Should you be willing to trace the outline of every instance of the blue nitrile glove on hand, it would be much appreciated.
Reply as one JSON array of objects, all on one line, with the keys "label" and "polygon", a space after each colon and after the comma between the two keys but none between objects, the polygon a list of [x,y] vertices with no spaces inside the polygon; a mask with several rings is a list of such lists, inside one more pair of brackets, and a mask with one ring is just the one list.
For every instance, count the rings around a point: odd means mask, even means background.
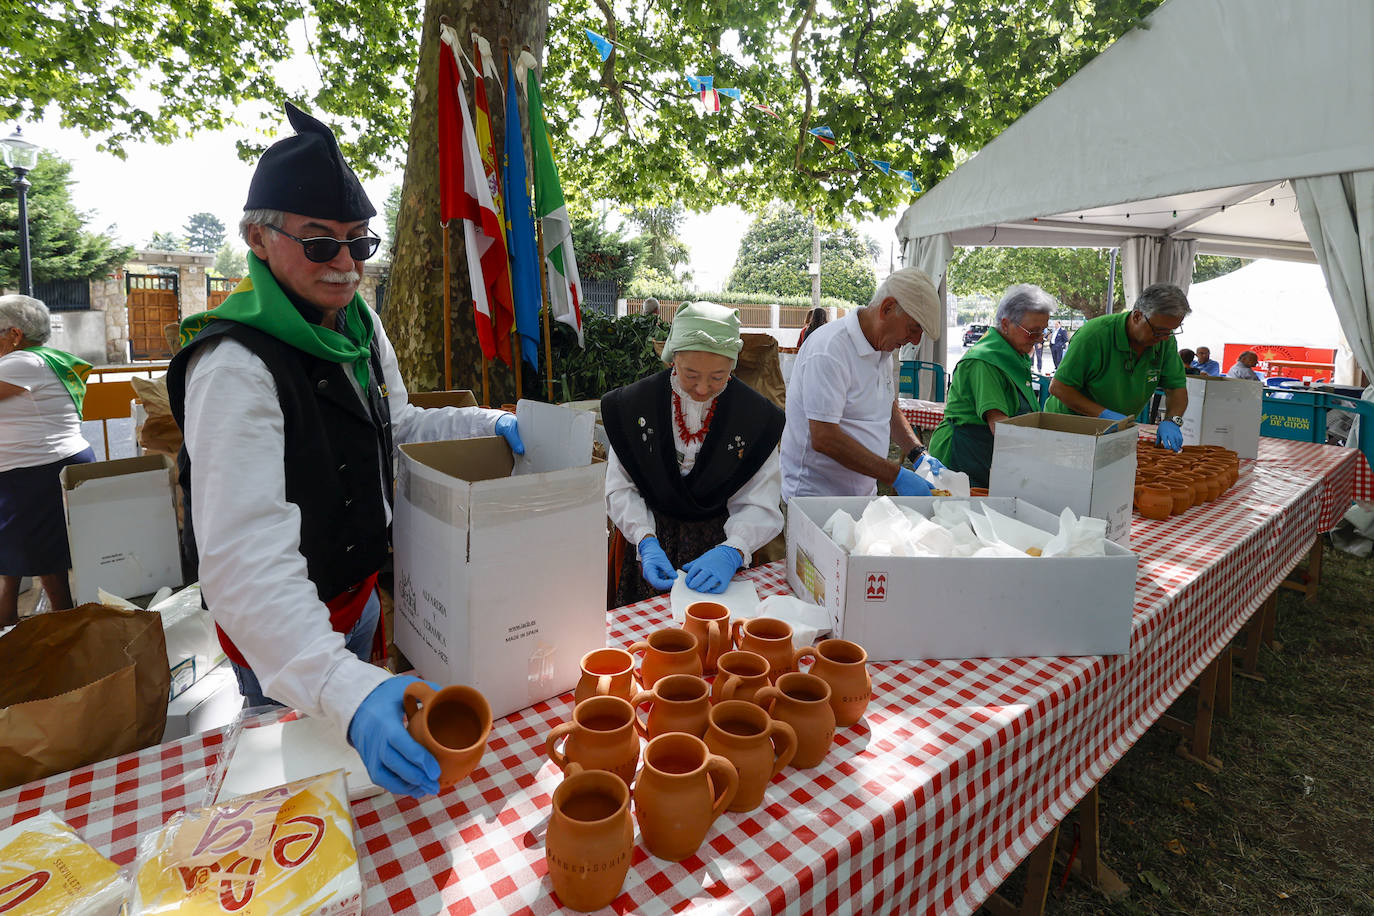
[{"label": "blue nitrile glove on hand", "polygon": [[942,463],[927,451],[921,457],[914,468],[918,473],[923,467],[929,470],[932,475],[938,477],[945,467]]},{"label": "blue nitrile glove on hand", "polygon": [[505,438],[513,452],[518,455],[522,455],[526,452],[519,433],[517,420],[515,416],[508,413],[498,419],[495,428],[495,433]]},{"label": "blue nitrile glove on hand", "polygon": [[1157,444],[1176,452],[1181,452],[1183,444],[1181,429],[1175,422],[1165,419],[1158,424],[1157,431]]},{"label": "blue nitrile glove on hand", "polygon": [[1127,419],[1127,415],[1108,409],[1103,409],[1098,416],[1100,418],[1118,421]]},{"label": "blue nitrile glove on hand", "polygon": [[912,470],[905,468],[901,468],[892,486],[898,496],[930,496],[932,492],[932,486]]},{"label": "blue nitrile glove on hand", "polygon": [[[418,798],[438,793],[439,764],[433,755],[413,738],[407,730],[403,714],[403,695],[407,686],[420,680],[412,676],[393,676],[373,689],[358,707],[349,725],[347,734],[349,742],[358,752],[373,782],[394,794]],[[427,682],[437,690],[439,685]]]},{"label": "blue nitrile glove on hand", "polygon": [[688,587],[700,592],[711,594],[719,594],[725,591],[734,575],[743,563],[743,557],[740,551],[730,546],[723,544],[712,548],[684,566],[684,570]]},{"label": "blue nitrile glove on hand", "polygon": [[652,586],[661,591],[670,589],[677,576],[676,570],[659,543],[656,537],[649,536],[641,540],[638,549],[643,577]]}]

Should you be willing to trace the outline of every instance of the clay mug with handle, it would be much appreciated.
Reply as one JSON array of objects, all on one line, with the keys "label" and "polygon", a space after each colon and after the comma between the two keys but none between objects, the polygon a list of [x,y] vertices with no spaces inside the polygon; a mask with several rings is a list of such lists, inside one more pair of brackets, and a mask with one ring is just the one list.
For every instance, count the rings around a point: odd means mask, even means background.
[{"label": "clay mug with handle", "polygon": [[633,673],[633,656],[625,650],[617,648],[602,648],[586,653],[581,660],[581,675],[574,691],[575,705],[593,696],[617,696],[629,701],[635,692]]},{"label": "clay mug with handle", "polygon": [[644,753],[644,765],[633,794],[635,816],[645,848],[656,857],[672,861],[680,861],[696,853],[716,818],[733,802],[738,786],[738,774],[730,761],[709,751],[702,739],[692,735],[674,732],[662,735],[650,741]]},{"label": "clay mug with handle", "polygon": [[769,686],[759,692],[756,702],[766,710],[772,718],[790,725],[796,734],[797,750],[791,762],[795,768],[810,768],[820,764],[830,749],[835,734],[835,716],[830,704],[831,689],[825,681],[812,674],[793,672],[780,677],[777,684]]},{"label": "clay mug with handle", "polygon": [[752,703],[736,700],[726,700],[710,709],[710,722],[705,739],[709,751],[732,761],[739,776],[739,787],[729,810],[738,812],[749,811],[761,805],[767,784],[792,760],[797,748],[797,736],[789,724],[773,719],[760,707]]},{"label": "clay mug with handle", "polygon": [[[638,693],[632,701],[636,714],[636,728],[647,741],[669,732],[682,732],[702,737],[706,732],[710,710],[710,686],[700,677],[687,674],[674,674],[660,679],[652,688]],[[652,704],[646,719],[639,718],[639,709],[646,704]]]},{"label": "clay mug with handle", "polygon": [[[596,696],[583,701],[574,708],[572,721],[560,724],[550,731],[545,741],[545,753],[565,774],[573,761],[586,769],[604,770],[613,773],[629,786],[633,781],[640,755],[640,740],[636,730],[634,709],[627,700],[610,696]],[[557,745],[565,736],[567,740],[561,752]]]},{"label": "clay mug with handle", "polygon": [[768,676],[770,682],[775,682],[779,676],[795,669],[792,627],[784,621],[771,618],[755,618],[746,620],[736,620],[732,626],[733,641],[738,649],[756,653],[768,661],[770,668]]},{"label": "clay mug with handle", "polygon": [[489,703],[479,691],[468,686],[450,685],[436,691],[425,682],[413,682],[405,688],[402,702],[410,735],[434,755],[440,766],[439,787],[446,788],[466,778],[477,766],[484,752],[492,726],[492,715]]},{"label": "clay mug with handle", "polygon": [[723,653],[718,660],[718,667],[712,687],[712,702],[717,703],[726,700],[752,700],[758,691],[769,684],[769,664],[767,660],[753,652],[734,650]]},{"label": "clay mug with handle", "polygon": [[810,672],[825,681],[831,688],[831,703],[837,726],[846,727],[855,724],[861,720],[872,697],[872,681],[867,665],[868,653],[856,643],[841,639],[827,639],[798,651],[795,657],[799,670],[801,661],[807,657],[813,660]]},{"label": "clay mug with handle", "polygon": [[633,828],[628,787],[616,775],[600,770],[585,770],[577,762],[570,762],[566,777],[554,791],[545,843],[545,858],[554,892],[564,906],[582,912],[590,912],[608,905],[619,896],[633,856]]},{"label": "clay mug with handle", "polygon": [[731,649],[730,636],[731,632],[729,611],[727,607],[717,602],[700,601],[689,604],[685,612],[684,628],[698,639],[698,651],[702,660],[704,674],[715,674],[718,659],[721,653]]},{"label": "clay mug with handle", "polygon": [[627,651],[632,655],[643,652],[643,660],[637,674],[638,680],[644,689],[652,688],[661,678],[674,674],[703,675],[703,665],[696,636],[684,629],[671,627],[656,630],[645,640],[634,643]]}]

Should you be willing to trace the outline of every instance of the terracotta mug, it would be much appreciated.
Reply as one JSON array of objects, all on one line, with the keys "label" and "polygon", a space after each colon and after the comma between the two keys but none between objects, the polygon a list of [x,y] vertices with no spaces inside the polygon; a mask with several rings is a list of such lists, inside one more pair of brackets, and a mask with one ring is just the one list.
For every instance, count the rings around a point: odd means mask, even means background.
[{"label": "terracotta mug", "polygon": [[708,749],[730,761],[736,768],[739,778],[738,790],[728,809],[737,812],[749,811],[761,806],[767,784],[792,760],[797,748],[797,735],[789,724],[772,719],[762,708],[752,703],[729,699],[710,709],[710,722],[705,738]]},{"label": "terracotta mug", "polygon": [[[566,774],[571,763],[575,762],[585,769],[610,771],[628,785],[632,783],[640,754],[640,740],[636,730],[634,709],[627,700],[610,696],[590,698],[574,707],[573,721],[560,724],[550,731],[545,743],[545,753]],[[556,744],[566,736],[567,742],[561,752]]]},{"label": "terracotta mug", "polygon": [[634,792],[634,811],[644,846],[655,857],[679,862],[697,851],[715,819],[733,802],[738,786],[738,775],[733,765],[724,757],[712,754],[701,738],[683,733],[668,733],[652,739],[645,750],[644,765]]},{"label": "terracotta mug", "polygon": [[643,652],[643,660],[637,674],[640,684],[645,688],[652,688],[663,677],[674,674],[683,674],[699,676],[703,675],[703,662],[698,650],[699,641],[692,633],[680,628],[662,628],[650,634],[647,640],[634,643],[627,651],[632,655]]},{"label": "terracotta mug", "polygon": [[823,761],[833,741],[836,724],[835,715],[830,705],[831,688],[824,680],[813,674],[793,672],[782,676],[776,685],[768,686],[758,693],[757,701],[773,719],[787,723],[796,734],[797,750],[791,762],[798,769],[817,766]]},{"label": "terracotta mug", "polygon": [[402,703],[410,735],[434,755],[440,766],[439,785],[441,789],[449,787],[466,778],[477,766],[484,752],[492,724],[492,714],[488,702],[480,692],[468,686],[452,685],[436,691],[425,682],[412,682],[404,691]]},{"label": "terracotta mug", "polygon": [[867,666],[868,656],[865,650],[854,642],[841,639],[827,639],[798,651],[795,657],[799,667],[803,658],[813,658],[813,664],[809,672],[825,681],[831,688],[831,706],[834,712],[837,726],[844,727],[856,724],[862,719],[872,696],[872,682]]},{"label": "terracotta mug", "polygon": [[721,653],[730,649],[730,621],[728,608],[716,602],[699,601],[688,605],[685,614],[684,628],[698,639],[698,652],[702,660],[703,674],[712,674],[716,671],[717,661]]},{"label": "terracotta mug", "polygon": [[[711,705],[710,698],[711,687],[701,677],[685,674],[674,674],[661,678],[651,689],[639,692],[632,701],[636,714],[636,728],[646,740],[671,732],[682,732],[701,737],[706,732]],[[639,718],[638,710],[646,703],[652,704],[646,720]]]},{"label": "terracotta mug", "polygon": [[749,651],[735,650],[723,653],[719,659],[717,672],[712,686],[711,701],[717,703],[726,700],[753,700],[758,691],[769,684],[769,662],[760,655]]},{"label": "terracotta mug", "polygon": [[633,856],[633,825],[630,810],[630,794],[626,785],[614,775],[600,770],[586,770],[574,762],[569,764],[568,775],[554,791],[550,819],[545,841],[545,857],[553,889],[562,905],[581,912],[593,911],[608,905],[619,896]]},{"label": "terracotta mug", "polygon": [[795,651],[792,641],[792,627],[784,621],[771,618],[754,618],[754,619],[735,621],[732,627],[732,640],[738,649],[753,652],[764,658],[769,664],[768,680],[774,683],[781,674],[794,670],[793,660]]},{"label": "terracotta mug", "polygon": [[633,674],[633,656],[627,651],[617,648],[600,648],[587,653],[581,659],[581,676],[574,692],[576,705],[593,696],[616,696],[629,701],[635,692]]}]

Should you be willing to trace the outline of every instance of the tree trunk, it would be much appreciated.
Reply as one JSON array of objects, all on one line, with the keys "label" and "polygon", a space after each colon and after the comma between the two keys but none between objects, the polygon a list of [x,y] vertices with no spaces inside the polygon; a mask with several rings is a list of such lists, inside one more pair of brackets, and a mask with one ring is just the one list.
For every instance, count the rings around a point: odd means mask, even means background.
[{"label": "tree trunk", "polygon": [[[396,238],[383,325],[394,345],[407,387],[419,392],[443,387],[443,311],[444,291],[442,233],[440,224],[437,146],[437,72],[440,49],[447,53],[439,38],[439,17],[445,14],[460,37],[464,52],[472,57],[470,34],[475,27],[490,43],[503,86],[507,81],[500,40],[506,37],[513,55],[526,46],[541,61],[547,26],[547,3],[518,0],[426,0],[406,163],[396,223]],[[452,372],[454,388],[471,388],[480,395],[482,358],[476,332],[461,220],[450,223],[450,292],[452,308]],[[491,400],[494,405],[515,400],[514,370],[497,359],[490,364]],[[488,77],[487,84],[497,162],[503,161],[504,100],[495,82]],[[541,382],[526,364],[523,382],[527,393]],[[475,114],[472,87],[464,72],[469,110]]]}]

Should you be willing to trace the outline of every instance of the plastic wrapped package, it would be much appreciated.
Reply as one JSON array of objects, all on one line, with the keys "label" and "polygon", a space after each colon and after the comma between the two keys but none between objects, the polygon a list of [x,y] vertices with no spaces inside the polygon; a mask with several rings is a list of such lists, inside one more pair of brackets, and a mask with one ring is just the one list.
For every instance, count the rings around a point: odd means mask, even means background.
[{"label": "plastic wrapped package", "polygon": [[129,884],[119,868],[80,839],[72,828],[51,811],[44,811],[36,816],[0,831],[0,912],[38,916],[111,916],[120,912],[128,894]]}]

